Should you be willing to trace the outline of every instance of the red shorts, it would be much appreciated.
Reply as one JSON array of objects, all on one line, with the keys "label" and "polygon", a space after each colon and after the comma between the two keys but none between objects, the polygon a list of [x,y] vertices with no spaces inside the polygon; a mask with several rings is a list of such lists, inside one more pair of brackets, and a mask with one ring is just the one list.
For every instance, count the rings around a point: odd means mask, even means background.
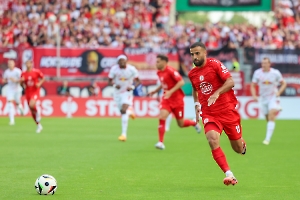
[{"label": "red shorts", "polygon": [[177,105],[173,105],[168,102],[164,101],[162,101],[160,105],[160,110],[164,110],[162,109],[169,111],[171,113],[173,113],[176,119],[183,119],[184,117],[184,105],[183,101],[182,103]]},{"label": "red shorts", "polygon": [[25,95],[26,97],[27,102],[29,105],[30,100],[35,100],[36,102],[39,98],[39,92],[34,92],[36,93],[29,93]]},{"label": "red shorts", "polygon": [[236,109],[232,109],[232,110],[223,111],[216,114],[202,114],[202,121],[204,125],[205,133],[209,131],[213,130],[221,134],[223,130],[226,134],[230,140],[237,140],[241,138],[242,136],[242,131],[240,115]]}]

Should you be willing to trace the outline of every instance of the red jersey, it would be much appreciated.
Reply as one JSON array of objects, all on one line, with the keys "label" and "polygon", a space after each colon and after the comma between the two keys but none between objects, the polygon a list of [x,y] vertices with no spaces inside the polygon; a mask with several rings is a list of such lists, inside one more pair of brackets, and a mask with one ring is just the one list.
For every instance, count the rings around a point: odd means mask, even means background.
[{"label": "red jersey", "polygon": [[198,94],[198,99],[201,106],[202,113],[205,114],[214,113],[230,109],[234,109],[238,102],[233,90],[233,89],[220,95],[216,102],[210,106],[208,106],[208,99],[216,90],[220,88],[231,75],[227,68],[223,65],[220,61],[213,58],[207,58],[206,63],[203,67],[195,67],[190,71],[188,75],[194,89]]},{"label": "red jersey", "polygon": [[39,88],[35,86],[39,81],[40,78],[41,80],[44,76],[40,70],[34,68],[30,71],[24,71],[21,76],[26,87],[25,90],[25,92],[27,96],[29,95],[38,93],[39,95]]},{"label": "red jersey", "polygon": [[[173,68],[169,66],[168,66],[163,70],[158,70],[157,73],[163,89],[165,91],[172,89],[178,82],[182,80],[182,78],[180,74]],[[183,102],[184,94],[182,90],[180,89],[178,89],[167,99],[162,98],[162,101],[166,101],[174,105],[174,104],[178,104]]]}]

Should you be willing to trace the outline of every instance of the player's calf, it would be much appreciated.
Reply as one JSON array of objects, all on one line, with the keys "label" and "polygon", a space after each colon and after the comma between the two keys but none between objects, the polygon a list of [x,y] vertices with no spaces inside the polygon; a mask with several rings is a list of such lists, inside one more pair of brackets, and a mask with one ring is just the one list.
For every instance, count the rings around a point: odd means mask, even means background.
[{"label": "player's calf", "polygon": [[244,139],[241,138],[237,140],[230,140],[230,141],[232,148],[236,153],[244,155],[246,154],[246,144],[244,140]]}]

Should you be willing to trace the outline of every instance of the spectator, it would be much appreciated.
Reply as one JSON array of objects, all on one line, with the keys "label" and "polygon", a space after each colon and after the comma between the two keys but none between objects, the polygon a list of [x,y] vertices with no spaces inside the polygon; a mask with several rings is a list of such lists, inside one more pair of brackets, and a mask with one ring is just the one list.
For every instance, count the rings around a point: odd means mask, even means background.
[{"label": "spectator", "polygon": [[[9,10],[4,11],[0,23],[0,45],[5,47],[22,46],[40,46],[51,47],[55,46],[55,38],[59,33],[62,37],[61,44],[62,47],[88,47],[97,48],[101,46],[122,47],[177,47],[182,49],[199,40],[207,45],[208,50],[219,49],[225,46],[232,48],[236,48],[237,46],[270,49],[283,49],[288,50],[299,48],[298,44],[300,27],[300,3],[296,0],[279,0],[276,8],[274,12],[274,19],[272,23],[268,24],[264,21],[261,27],[256,27],[244,24],[240,25],[227,25],[223,23],[219,23],[213,24],[208,22],[202,25],[195,24],[192,20],[184,24],[178,21],[166,32],[165,28],[168,22],[172,0],[116,0],[112,1],[104,0],[59,0],[40,1],[28,0],[25,4],[23,0],[10,1],[11,5]],[[59,20],[61,16],[68,21],[63,23]]]},{"label": "spectator", "polygon": [[136,83],[134,83],[135,87],[135,89],[133,91],[133,95],[139,97],[145,96],[143,89],[143,85],[139,82],[139,83],[137,86]]},{"label": "spectator", "polygon": [[232,60],[232,70],[237,72],[240,71],[240,65],[237,59],[234,57]]},{"label": "spectator", "polygon": [[96,81],[95,81],[91,83],[91,85],[87,87],[89,95],[90,96],[101,96],[101,94],[100,87],[98,86]]},{"label": "spectator", "polygon": [[62,86],[59,87],[57,91],[58,95],[65,96],[70,96],[70,89],[68,85],[68,81],[63,81],[63,82]]}]

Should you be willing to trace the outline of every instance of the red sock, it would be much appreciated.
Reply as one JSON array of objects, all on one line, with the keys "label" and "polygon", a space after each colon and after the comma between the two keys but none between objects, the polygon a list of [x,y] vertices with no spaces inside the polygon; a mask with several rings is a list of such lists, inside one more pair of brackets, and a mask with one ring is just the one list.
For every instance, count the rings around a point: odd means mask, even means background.
[{"label": "red sock", "polygon": [[192,120],[186,119],[184,119],[184,122],[183,127],[195,126],[196,124],[196,122]]},{"label": "red sock", "polygon": [[220,147],[219,147],[216,149],[212,150],[212,154],[214,159],[219,166],[223,171],[224,173],[229,170],[231,169],[229,167],[224,153]]},{"label": "red sock", "polygon": [[159,133],[159,141],[162,142],[163,142],[164,138],[165,130],[165,120],[161,120],[160,118],[159,123],[158,131]]},{"label": "red sock", "polygon": [[31,114],[36,124],[38,124],[37,120],[36,119],[36,115],[37,111],[36,107],[32,108],[31,109]]}]

